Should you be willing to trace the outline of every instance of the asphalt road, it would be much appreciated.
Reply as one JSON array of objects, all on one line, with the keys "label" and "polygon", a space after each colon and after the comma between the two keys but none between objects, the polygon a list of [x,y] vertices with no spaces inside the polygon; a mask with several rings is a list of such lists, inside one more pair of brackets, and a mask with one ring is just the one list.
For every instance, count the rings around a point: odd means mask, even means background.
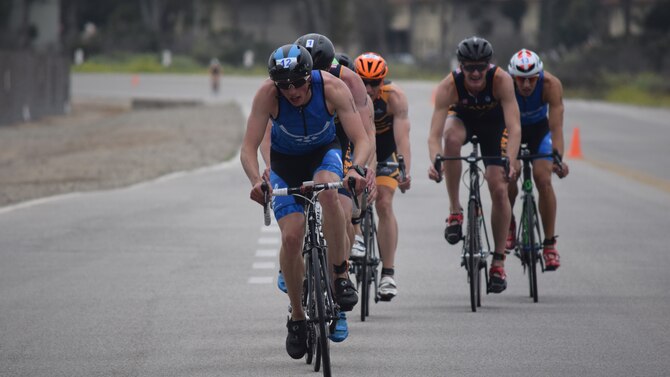
[{"label": "asphalt road", "polygon": [[[580,128],[584,160],[569,160],[571,176],[555,183],[560,207],[557,228],[563,265],[558,271],[539,275],[540,302],[535,304],[528,296],[527,279],[515,258],[508,259],[508,289],[500,295],[485,295],[478,313],[470,312],[465,270],[459,267],[459,247],[447,245],[442,236],[448,201],[444,187],[426,179],[429,160],[426,145],[434,83],[400,82],[410,101],[413,188],[404,195],[397,193],[395,208],[401,232],[396,267],[399,296],[390,303],[373,304],[368,322],[351,315],[349,339],[330,348],[334,376],[667,376],[670,370],[670,293],[670,258],[664,239],[670,205],[667,141],[670,137],[667,121],[670,112],[579,101],[566,101],[566,143],[574,127]],[[284,349],[287,297],[276,289],[278,234],[276,227],[264,228],[260,207],[248,200],[249,185],[237,159],[219,166],[117,190],[71,195],[25,206],[0,209],[0,376],[318,376],[302,361],[290,360]],[[142,76],[137,86],[125,75],[76,75],[73,79],[74,96],[171,96],[204,98],[209,101],[239,100],[246,112],[259,79],[224,77],[219,97],[208,94],[206,77]],[[485,208],[489,202],[484,188]]]}]

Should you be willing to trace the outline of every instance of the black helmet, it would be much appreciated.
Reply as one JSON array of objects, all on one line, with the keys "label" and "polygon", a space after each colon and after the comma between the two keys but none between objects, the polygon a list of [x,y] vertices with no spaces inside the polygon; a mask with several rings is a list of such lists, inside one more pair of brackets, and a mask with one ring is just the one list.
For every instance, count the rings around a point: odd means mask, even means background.
[{"label": "black helmet", "polygon": [[467,38],[460,42],[457,48],[457,54],[459,62],[470,61],[489,61],[494,53],[491,44],[485,39],[474,36],[473,37]]},{"label": "black helmet", "polygon": [[268,62],[268,70],[270,78],[274,81],[293,81],[297,79],[303,78],[311,74],[312,68],[312,59],[310,54],[304,47],[293,44],[289,44],[278,48],[270,56]]},{"label": "black helmet", "polygon": [[335,58],[339,64],[348,68],[352,70],[355,70],[353,61],[352,60],[350,56],[345,53],[335,53]]},{"label": "black helmet", "polygon": [[302,36],[295,41],[295,44],[305,47],[311,55],[313,63],[313,69],[320,70],[328,70],[330,67],[335,56],[334,47],[331,41],[326,36],[315,33],[311,33]]}]

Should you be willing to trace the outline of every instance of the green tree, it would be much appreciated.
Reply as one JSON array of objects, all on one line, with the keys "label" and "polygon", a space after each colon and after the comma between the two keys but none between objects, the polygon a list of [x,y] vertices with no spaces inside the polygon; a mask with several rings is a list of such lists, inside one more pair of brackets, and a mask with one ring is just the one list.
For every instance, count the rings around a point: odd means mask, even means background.
[{"label": "green tree", "polygon": [[663,71],[663,63],[668,52],[668,46],[670,46],[670,25],[667,20],[670,19],[670,2],[666,1],[658,1],[650,8],[643,22],[644,32],[640,42],[646,52],[645,56],[649,56],[654,70],[658,72]]},{"label": "green tree", "polygon": [[521,30],[521,23],[524,16],[526,12],[527,8],[526,0],[509,0],[501,4],[501,10],[502,14],[508,18],[513,22],[514,28],[517,33]]}]

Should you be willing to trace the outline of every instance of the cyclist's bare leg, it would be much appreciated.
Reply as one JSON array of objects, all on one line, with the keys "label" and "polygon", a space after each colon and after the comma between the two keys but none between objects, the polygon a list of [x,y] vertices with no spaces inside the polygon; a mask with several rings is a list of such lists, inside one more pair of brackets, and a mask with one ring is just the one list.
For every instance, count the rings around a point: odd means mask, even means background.
[{"label": "cyclist's bare leg", "polygon": [[538,192],[539,196],[538,200],[539,204],[539,210],[542,221],[545,239],[550,239],[554,237],[555,233],[555,223],[557,208],[557,203],[551,180],[553,162],[546,160],[536,160],[533,164],[533,176]]},{"label": "cyclist's bare leg", "polygon": [[519,190],[518,187],[518,177],[517,179],[508,183],[508,194],[511,207],[512,208],[514,207],[515,201],[518,195]]},{"label": "cyclist's bare leg", "polygon": [[339,194],[338,198],[343,209],[345,218],[345,223],[346,231],[347,235],[345,239],[345,255],[348,260],[351,248],[355,241],[354,236],[355,232],[354,227],[350,220],[352,216],[353,206],[352,199],[345,195]]},{"label": "cyclist's bare leg", "polygon": [[[348,259],[348,253],[345,249],[347,242],[347,238],[345,220],[345,215],[336,190],[327,190],[319,194],[319,201],[321,205],[323,214],[323,231],[328,247],[328,257],[330,266],[341,265],[344,261]],[[315,174],[314,179],[316,183],[336,182],[340,179],[338,175],[329,171],[321,170]],[[347,272],[338,275],[338,277],[347,277]]]},{"label": "cyclist's bare leg", "polygon": [[377,229],[380,255],[383,263],[383,268],[393,268],[398,238],[398,227],[396,218],[393,209],[393,200],[395,189],[382,185],[377,185],[378,195],[374,205],[379,219]]},{"label": "cyclist's bare leg", "polygon": [[282,244],[279,257],[280,261],[280,267],[284,276],[292,309],[291,316],[293,320],[298,320],[305,319],[305,314],[302,307],[301,300],[304,276],[304,264],[302,254],[302,248],[304,237],[304,215],[301,213],[291,213],[281,218],[278,222],[281,232]]},{"label": "cyclist's bare leg", "polygon": [[[491,225],[494,242],[495,252],[504,254],[505,250],[505,244],[512,214],[508,193],[508,184],[505,178],[504,167],[493,165],[489,165],[486,169],[486,180],[487,180],[492,202],[491,217]],[[504,266],[504,260],[492,260],[492,266]]]},{"label": "cyclist's bare leg", "polygon": [[[459,157],[461,152],[461,148],[466,138],[466,130],[461,120],[455,117],[448,117],[445,123],[445,129],[443,134],[444,140],[444,156],[449,157]],[[446,180],[446,184],[450,202],[450,213],[457,213],[462,211],[459,198],[459,188],[462,169],[462,161],[445,161],[444,165]]]}]

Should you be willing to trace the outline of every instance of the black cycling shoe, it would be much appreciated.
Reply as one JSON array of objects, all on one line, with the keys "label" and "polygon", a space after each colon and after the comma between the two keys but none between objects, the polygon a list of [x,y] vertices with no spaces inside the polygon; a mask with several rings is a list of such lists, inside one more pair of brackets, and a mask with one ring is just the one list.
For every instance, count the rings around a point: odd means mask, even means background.
[{"label": "black cycling shoe", "polygon": [[290,318],[287,323],[288,333],[286,340],[286,349],[288,354],[294,359],[299,359],[303,357],[307,351],[307,335],[306,320],[291,321]]},{"label": "black cycling shoe", "polygon": [[337,303],[340,307],[340,310],[344,312],[351,311],[358,301],[358,297],[354,286],[350,279],[346,278],[337,278],[335,281],[335,299]]},{"label": "black cycling shoe", "polygon": [[[504,266],[496,266],[492,265],[489,271],[489,292],[494,293],[500,293],[504,291],[507,287],[506,274]],[[505,261],[506,257],[505,253],[499,253],[495,252],[492,257],[493,261]]]},{"label": "black cycling shoe", "polygon": [[463,239],[462,233],[463,213],[453,213],[449,215],[446,221],[447,225],[445,229],[445,238],[449,244],[454,245],[461,241],[462,237]]}]

